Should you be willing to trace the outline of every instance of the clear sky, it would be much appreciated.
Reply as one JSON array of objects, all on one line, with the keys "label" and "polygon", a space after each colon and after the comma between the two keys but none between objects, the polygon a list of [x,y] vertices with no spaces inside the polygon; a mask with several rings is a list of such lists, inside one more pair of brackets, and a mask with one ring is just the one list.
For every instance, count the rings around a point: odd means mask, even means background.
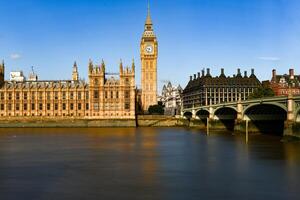
[{"label": "clear sky", "polygon": [[[159,44],[158,76],[160,87],[164,82],[169,80],[176,84],[180,84],[185,87],[191,74],[197,73],[203,68],[210,67],[213,75],[216,76],[220,74],[220,68],[225,68],[226,75],[232,75],[239,66],[243,71],[255,68],[257,76],[262,80],[270,78],[272,69],[276,68],[279,73],[287,73],[289,68],[295,68],[296,73],[300,73],[300,1],[296,0],[150,0],[152,17]],[[139,47],[146,17],[147,5],[147,0],[0,0],[0,59],[5,59],[6,65],[6,79],[11,70],[23,70],[27,76],[32,66],[34,66],[41,79],[71,79],[73,61],[77,61],[81,77],[87,79],[87,68],[89,57],[98,64],[104,58],[108,71],[117,72],[121,57],[126,65],[131,65],[132,58],[136,60],[137,85],[140,85],[140,64]]]}]

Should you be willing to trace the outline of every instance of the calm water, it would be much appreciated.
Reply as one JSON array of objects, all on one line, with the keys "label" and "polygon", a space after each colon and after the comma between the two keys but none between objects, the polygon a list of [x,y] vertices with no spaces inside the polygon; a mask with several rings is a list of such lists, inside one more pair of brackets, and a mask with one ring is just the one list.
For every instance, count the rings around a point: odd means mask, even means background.
[{"label": "calm water", "polygon": [[163,199],[169,200],[184,199],[188,200],[193,199],[300,199],[300,143],[282,144],[279,137],[271,136],[250,136],[250,145],[245,145],[243,137],[239,135],[223,134],[213,134],[209,137],[197,130],[162,128],[143,128],[139,129],[0,129],[0,200],[14,199],[35,200],[85,199],[89,200],[98,199],[130,199]]}]

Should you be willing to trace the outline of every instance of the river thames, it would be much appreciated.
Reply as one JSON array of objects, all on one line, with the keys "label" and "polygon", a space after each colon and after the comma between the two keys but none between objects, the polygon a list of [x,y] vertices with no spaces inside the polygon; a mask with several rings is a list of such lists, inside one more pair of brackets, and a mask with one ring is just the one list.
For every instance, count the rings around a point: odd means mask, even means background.
[{"label": "river thames", "polygon": [[209,136],[199,130],[179,128],[166,128],[108,129],[0,129],[0,200],[18,199],[27,200],[93,199],[162,199],[166,200],[193,199],[299,199],[300,193],[300,142],[280,143],[280,137],[265,135],[250,136],[250,143],[246,146],[243,135],[233,135],[229,133],[214,133]]}]

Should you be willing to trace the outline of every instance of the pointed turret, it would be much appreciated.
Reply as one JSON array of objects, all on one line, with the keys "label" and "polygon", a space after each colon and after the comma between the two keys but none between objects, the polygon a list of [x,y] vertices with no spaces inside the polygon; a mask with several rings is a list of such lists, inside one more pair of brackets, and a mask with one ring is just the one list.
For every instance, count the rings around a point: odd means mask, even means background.
[{"label": "pointed turret", "polygon": [[91,59],[89,59],[89,72],[92,73],[93,69],[93,63]]},{"label": "pointed turret", "polygon": [[74,81],[78,81],[79,79],[78,69],[76,61],[75,61],[73,66],[72,79]]},{"label": "pointed turret", "polygon": [[119,71],[120,69],[120,74],[123,74],[123,66],[122,59],[120,59],[120,62],[119,69],[120,67]]},{"label": "pointed turret", "polygon": [[148,1],[148,5],[147,16],[146,23],[144,24],[148,25],[152,25],[152,21],[150,11],[150,4]]},{"label": "pointed turret", "polygon": [[132,63],[132,73],[135,73],[135,62],[133,58]]},{"label": "pointed turret", "polygon": [[105,72],[105,63],[103,59],[102,60],[101,66],[101,70],[104,74]]},{"label": "pointed turret", "polygon": [[0,64],[0,85],[1,87],[4,83],[5,68],[5,64],[3,59],[2,62],[2,64]]},{"label": "pointed turret", "polygon": [[145,24],[145,28],[143,36],[146,37],[155,37],[154,31],[153,29],[153,25],[150,12],[150,4],[148,3],[147,17],[146,20]]}]

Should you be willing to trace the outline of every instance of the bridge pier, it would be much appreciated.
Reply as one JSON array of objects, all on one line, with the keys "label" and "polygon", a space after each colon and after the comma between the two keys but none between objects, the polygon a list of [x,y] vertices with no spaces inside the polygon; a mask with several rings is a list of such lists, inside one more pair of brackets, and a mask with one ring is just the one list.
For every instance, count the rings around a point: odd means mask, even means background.
[{"label": "bridge pier", "polygon": [[209,107],[209,119],[212,120],[214,119],[214,109],[211,107]]},{"label": "bridge pier", "polygon": [[294,123],[296,121],[295,110],[296,110],[295,103],[293,96],[290,93],[288,97],[287,108],[287,121],[291,123]]},{"label": "bridge pier", "polygon": [[242,121],[243,119],[243,106],[241,101],[238,101],[237,106],[237,119],[238,121]]},{"label": "bridge pier", "polygon": [[192,111],[192,118],[195,119],[197,118],[196,114],[196,110],[194,108]]}]

